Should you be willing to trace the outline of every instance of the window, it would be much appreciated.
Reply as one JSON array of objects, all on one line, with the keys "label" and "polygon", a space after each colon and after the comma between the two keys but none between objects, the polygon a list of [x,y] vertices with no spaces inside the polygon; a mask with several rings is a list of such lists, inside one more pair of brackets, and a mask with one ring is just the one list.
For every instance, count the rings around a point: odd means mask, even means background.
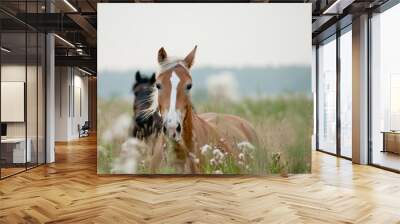
[{"label": "window", "polygon": [[318,51],[318,149],[324,151],[332,153],[336,153],[336,41],[335,36],[331,38],[331,40],[319,46]]},{"label": "window", "polygon": [[[39,31],[29,27],[9,16],[0,12],[0,17],[5,21],[14,22],[12,28],[4,23],[0,23],[0,43],[1,50],[0,65],[0,88],[1,92],[0,105],[1,118],[2,136],[0,147],[0,178],[4,178],[11,175],[18,173],[45,163],[45,60],[46,56],[45,51],[45,35]],[[40,6],[44,5],[44,1],[36,1],[32,2],[18,2],[18,14],[29,13],[43,12]],[[0,6],[11,4],[13,2],[1,2]]]},{"label": "window", "polygon": [[352,158],[352,37],[351,26],[344,30],[342,35],[340,37],[340,123],[340,154],[345,157]]},{"label": "window", "polygon": [[371,20],[372,44],[371,54],[372,59],[371,88],[371,131],[372,148],[371,155],[373,164],[397,170],[400,170],[400,83],[400,65],[399,61],[400,43],[400,33],[398,30],[398,26],[400,19],[400,5],[397,5],[384,12],[373,16]]}]

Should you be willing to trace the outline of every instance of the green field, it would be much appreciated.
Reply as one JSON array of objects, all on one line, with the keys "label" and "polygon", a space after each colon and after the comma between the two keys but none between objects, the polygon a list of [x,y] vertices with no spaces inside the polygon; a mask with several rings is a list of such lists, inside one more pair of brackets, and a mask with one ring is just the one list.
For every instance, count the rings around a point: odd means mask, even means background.
[{"label": "green field", "polygon": [[[211,149],[203,154],[205,163],[201,164],[202,173],[209,174],[215,173],[244,174],[255,174],[260,175],[280,173],[309,173],[311,168],[311,144],[313,107],[312,98],[299,95],[287,95],[279,97],[258,99],[244,99],[239,101],[219,100],[200,100],[195,98],[194,105],[197,113],[210,112],[233,114],[244,118],[253,124],[259,137],[261,144],[253,149],[245,149],[240,159],[225,154],[223,159],[216,162],[215,150]],[[98,106],[98,173],[111,173],[113,165],[120,155],[121,145],[127,137],[123,131],[124,127],[111,128],[117,124],[124,126],[132,112],[132,103],[115,99],[105,100],[100,99]],[[148,167],[140,163],[137,174],[148,173]],[[173,173],[176,171],[171,167],[163,167],[159,173]],[[126,118],[118,120],[123,113]]]}]

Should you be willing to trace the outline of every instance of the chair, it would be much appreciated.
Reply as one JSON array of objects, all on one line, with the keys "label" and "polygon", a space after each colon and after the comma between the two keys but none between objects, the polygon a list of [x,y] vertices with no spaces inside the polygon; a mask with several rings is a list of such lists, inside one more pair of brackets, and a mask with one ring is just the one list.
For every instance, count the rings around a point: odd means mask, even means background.
[{"label": "chair", "polygon": [[89,135],[90,124],[89,121],[85,121],[85,123],[80,127],[79,123],[78,126],[79,138],[84,137],[90,136]]}]

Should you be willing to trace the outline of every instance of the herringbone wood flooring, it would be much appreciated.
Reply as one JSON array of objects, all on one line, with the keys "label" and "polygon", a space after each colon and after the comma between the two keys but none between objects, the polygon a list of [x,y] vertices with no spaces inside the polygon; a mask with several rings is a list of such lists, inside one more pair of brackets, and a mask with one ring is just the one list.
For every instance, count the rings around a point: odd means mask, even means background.
[{"label": "herringbone wood flooring", "polygon": [[352,165],[351,162],[318,152],[313,152],[313,175],[297,175],[286,178],[274,176],[266,177],[162,177],[96,176],[96,145],[95,138],[91,137],[80,141],[57,145],[57,163],[40,167],[7,179],[0,181],[0,223],[173,223],[400,223],[400,175],[367,166]]}]

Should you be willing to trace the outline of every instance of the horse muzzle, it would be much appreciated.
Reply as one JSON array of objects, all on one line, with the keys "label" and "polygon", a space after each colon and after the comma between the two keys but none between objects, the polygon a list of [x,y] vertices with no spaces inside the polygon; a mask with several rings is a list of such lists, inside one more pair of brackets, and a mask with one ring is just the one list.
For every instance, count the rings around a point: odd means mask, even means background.
[{"label": "horse muzzle", "polygon": [[169,138],[177,142],[179,142],[181,138],[181,127],[180,123],[178,123],[175,125],[168,124],[164,125],[163,130],[165,135]]}]

